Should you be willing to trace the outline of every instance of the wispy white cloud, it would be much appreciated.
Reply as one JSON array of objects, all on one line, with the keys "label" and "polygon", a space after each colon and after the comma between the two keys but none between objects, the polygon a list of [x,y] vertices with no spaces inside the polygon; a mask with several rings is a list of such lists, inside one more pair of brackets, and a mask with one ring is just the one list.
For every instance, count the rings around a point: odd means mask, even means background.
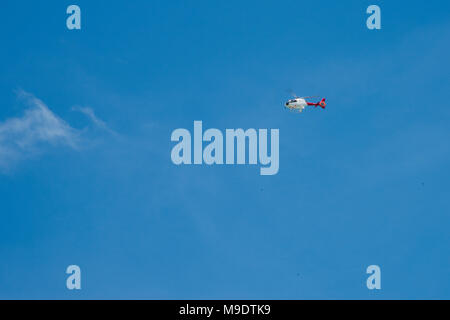
[{"label": "wispy white cloud", "polygon": [[[22,116],[8,119],[0,123],[0,171],[6,171],[17,162],[31,156],[40,153],[50,146],[62,146],[77,150],[81,148],[82,140],[82,131],[73,128],[65,121],[52,112],[45,103],[33,95],[20,89],[17,93],[19,98],[23,100],[28,107]],[[96,118],[92,111],[93,118],[95,117],[97,125],[106,126],[100,119]]]},{"label": "wispy white cloud", "polygon": [[108,126],[104,121],[97,117],[93,109],[89,107],[84,107],[76,106],[71,108],[73,109],[71,110],[79,112],[87,116],[92,122],[95,126],[113,135],[117,135],[117,133],[108,127]]}]

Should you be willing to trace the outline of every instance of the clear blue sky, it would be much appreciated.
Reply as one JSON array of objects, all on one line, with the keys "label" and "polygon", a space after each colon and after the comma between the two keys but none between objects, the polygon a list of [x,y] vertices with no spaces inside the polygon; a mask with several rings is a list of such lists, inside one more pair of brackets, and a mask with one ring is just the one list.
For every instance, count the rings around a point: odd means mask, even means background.
[{"label": "clear blue sky", "polygon": [[[449,95],[450,3],[442,1],[123,1],[74,1],[82,10],[82,31],[68,31],[65,24],[68,1],[18,1],[2,1],[0,24],[0,298],[50,299],[107,298],[144,299],[309,299],[450,298],[450,198]],[[177,128],[192,128],[194,120],[202,120],[205,128],[280,128],[280,172],[274,176],[260,176],[258,166],[174,166],[170,159],[170,133]],[[295,114],[283,110],[288,88],[300,95],[319,95],[327,97],[328,109]],[[74,263],[82,268],[82,290],[76,293],[65,288],[65,268]],[[366,7],[371,4],[381,5],[383,30],[369,31],[366,27]],[[366,289],[366,266],[378,264],[382,271],[382,291],[376,292]]]}]

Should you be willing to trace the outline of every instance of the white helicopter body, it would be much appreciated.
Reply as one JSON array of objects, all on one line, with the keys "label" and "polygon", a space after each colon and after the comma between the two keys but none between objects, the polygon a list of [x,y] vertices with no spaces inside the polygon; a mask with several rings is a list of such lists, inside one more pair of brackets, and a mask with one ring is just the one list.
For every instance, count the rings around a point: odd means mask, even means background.
[{"label": "white helicopter body", "polygon": [[296,99],[291,99],[287,101],[285,105],[288,109],[302,113],[305,108],[308,104],[304,98],[294,98]]}]

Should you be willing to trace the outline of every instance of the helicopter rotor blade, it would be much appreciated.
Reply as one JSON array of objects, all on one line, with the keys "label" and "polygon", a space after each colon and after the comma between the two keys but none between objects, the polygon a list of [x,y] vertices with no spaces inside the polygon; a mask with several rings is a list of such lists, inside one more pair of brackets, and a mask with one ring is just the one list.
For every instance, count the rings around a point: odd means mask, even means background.
[{"label": "helicopter rotor blade", "polygon": [[316,98],[321,98],[318,96],[309,96],[305,97],[300,97],[305,99]]},{"label": "helicopter rotor blade", "polygon": [[291,89],[288,89],[287,92],[292,96],[296,98],[298,98],[297,94]]}]

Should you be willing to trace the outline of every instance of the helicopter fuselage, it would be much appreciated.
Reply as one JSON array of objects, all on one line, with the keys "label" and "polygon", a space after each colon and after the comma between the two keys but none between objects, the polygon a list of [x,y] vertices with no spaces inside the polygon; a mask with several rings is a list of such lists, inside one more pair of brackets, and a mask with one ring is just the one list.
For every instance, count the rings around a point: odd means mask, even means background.
[{"label": "helicopter fuselage", "polygon": [[294,98],[296,99],[292,99],[288,100],[285,104],[285,107],[291,110],[296,110],[294,111],[302,112],[308,104],[305,99],[301,98]]}]

